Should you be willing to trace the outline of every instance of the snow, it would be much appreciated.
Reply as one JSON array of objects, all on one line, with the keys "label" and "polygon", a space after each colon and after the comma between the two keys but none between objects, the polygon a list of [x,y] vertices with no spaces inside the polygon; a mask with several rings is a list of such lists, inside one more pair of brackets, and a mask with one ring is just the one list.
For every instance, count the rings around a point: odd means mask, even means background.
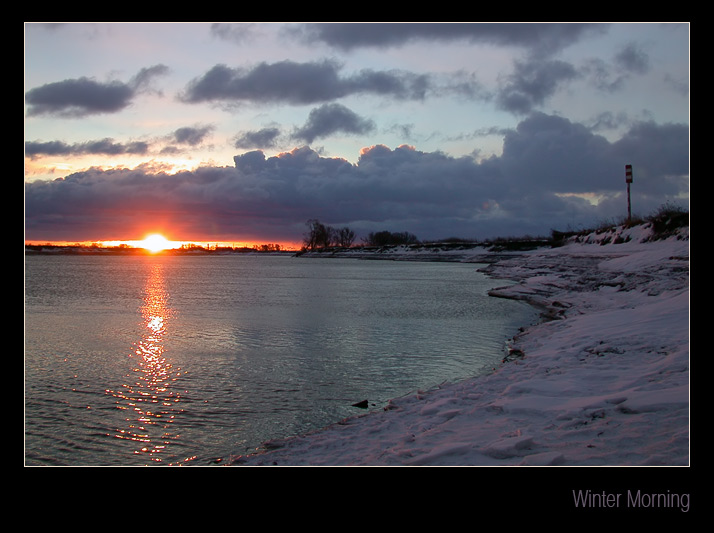
[{"label": "snow", "polygon": [[[548,319],[523,329],[511,342],[511,355],[491,373],[391,400],[385,409],[350,418],[310,434],[267,443],[264,451],[234,459],[233,465],[294,465],[451,466],[648,465],[689,466],[689,228],[664,240],[650,240],[648,225],[568,241],[565,246],[510,254],[482,268],[493,277],[518,282],[492,291],[492,296],[524,299],[541,308]],[[484,263],[486,251],[473,249],[460,260]]]}]

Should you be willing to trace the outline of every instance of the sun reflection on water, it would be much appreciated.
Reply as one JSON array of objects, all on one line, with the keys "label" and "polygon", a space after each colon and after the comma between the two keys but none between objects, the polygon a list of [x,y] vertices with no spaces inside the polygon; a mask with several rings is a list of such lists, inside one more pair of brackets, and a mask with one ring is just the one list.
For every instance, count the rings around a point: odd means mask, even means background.
[{"label": "sun reflection on water", "polygon": [[165,356],[164,338],[167,332],[167,325],[172,312],[168,304],[169,295],[165,287],[163,265],[155,262],[152,266],[144,288],[144,298],[140,311],[145,332],[136,345],[132,357],[137,365],[119,390],[110,392],[117,398],[117,407],[127,411],[125,427],[117,429],[116,438],[135,442],[136,446],[133,453],[144,457],[150,463],[163,463],[166,450],[179,439],[180,435],[173,430],[172,426],[182,409],[180,405],[182,398],[181,393],[175,388],[176,383],[184,373],[180,368],[175,368]]}]

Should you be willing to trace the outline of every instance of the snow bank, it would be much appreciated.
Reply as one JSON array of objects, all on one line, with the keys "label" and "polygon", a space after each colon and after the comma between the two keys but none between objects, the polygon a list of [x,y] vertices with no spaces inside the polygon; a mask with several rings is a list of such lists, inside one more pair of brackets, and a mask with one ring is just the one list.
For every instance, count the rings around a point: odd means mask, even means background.
[{"label": "snow bank", "polygon": [[[665,240],[651,241],[647,226],[612,232],[573,240],[561,247],[519,253],[482,268],[495,278],[515,280],[519,283],[495,290],[492,296],[525,299],[541,307],[550,319],[524,330],[512,340],[511,357],[492,373],[394,400],[382,411],[347,419],[315,433],[266,444],[267,451],[237,458],[232,464],[253,465],[689,465],[689,255],[688,228]],[[483,261],[483,250],[463,260]]]}]

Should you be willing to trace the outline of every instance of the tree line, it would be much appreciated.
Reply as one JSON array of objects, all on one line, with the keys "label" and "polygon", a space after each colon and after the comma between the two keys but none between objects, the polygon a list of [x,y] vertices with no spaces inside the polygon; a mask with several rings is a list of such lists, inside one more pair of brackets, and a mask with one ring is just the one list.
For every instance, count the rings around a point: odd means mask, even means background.
[{"label": "tree line", "polygon": [[342,247],[346,248],[351,247],[355,239],[355,233],[349,227],[337,228],[326,225],[315,219],[311,219],[306,222],[308,229],[304,237],[304,247],[308,250],[313,250],[334,247]]},{"label": "tree line", "polygon": [[[335,247],[344,248],[348,248],[353,246],[355,239],[355,232],[348,227],[336,228],[324,224],[316,219],[310,219],[305,223],[308,229],[304,236],[303,242],[305,250],[314,250],[331,248]],[[381,246],[405,244],[414,244],[419,243],[418,237],[408,232],[399,232],[381,231],[379,232],[372,232],[362,239],[364,246]]]}]

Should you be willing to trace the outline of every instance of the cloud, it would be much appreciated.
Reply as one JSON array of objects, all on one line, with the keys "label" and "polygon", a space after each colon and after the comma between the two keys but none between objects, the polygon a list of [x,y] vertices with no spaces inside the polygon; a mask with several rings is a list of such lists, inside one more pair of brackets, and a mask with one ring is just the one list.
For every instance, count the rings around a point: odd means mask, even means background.
[{"label": "cloud", "polygon": [[246,149],[253,149],[257,148],[261,149],[274,148],[277,146],[277,141],[281,134],[280,128],[274,127],[267,127],[259,130],[242,132],[235,138],[234,145],[235,148]]},{"label": "cloud", "polygon": [[664,77],[664,83],[678,94],[684,97],[688,96],[689,92],[689,84],[688,79],[678,79],[670,74],[666,74]]},{"label": "cloud", "polygon": [[168,68],[162,64],[143,69],[128,83],[117,81],[100,82],[86,77],[65,80],[46,84],[29,90],[25,96],[26,103],[29,107],[27,116],[54,115],[67,118],[74,118],[97,114],[118,112],[129,106],[136,95],[148,89],[150,80],[157,75],[167,72]]},{"label": "cloud", "polygon": [[[633,76],[645,74],[650,70],[649,59],[646,53],[634,43],[629,43],[618,52],[611,63],[599,58],[587,59],[581,66],[576,66],[568,62],[540,57],[529,57],[524,60],[515,60],[513,72],[502,77],[495,95],[495,101],[499,108],[518,115],[525,115],[542,106],[562,88],[572,81],[585,78],[594,88],[610,93],[622,89],[626,81]],[[478,92],[479,86],[474,80],[469,86],[474,88],[474,95],[485,99],[485,95]]]},{"label": "cloud", "polygon": [[600,24],[579,24],[477,23],[328,23],[324,24],[316,23],[287,28],[286,33],[312,44],[320,42],[344,50],[351,50],[362,47],[387,47],[398,46],[417,41],[433,41],[450,42],[462,40],[472,43],[478,43],[525,48],[538,53],[552,53],[576,42],[587,34],[606,31],[608,25]]},{"label": "cloud", "polygon": [[216,65],[202,76],[191,81],[181,95],[181,99],[188,103],[207,102],[239,102],[305,104],[323,103],[354,94],[369,94],[414,99],[423,98],[429,86],[428,76],[395,70],[385,71],[362,70],[350,76],[340,76],[341,67],[337,62],[329,60],[300,63],[287,60],[271,64],[263,62],[250,68],[231,68],[222,64]]},{"label": "cloud", "polygon": [[51,141],[47,142],[33,141],[25,143],[25,156],[32,158],[42,156],[99,154],[106,155],[135,154],[146,154],[149,149],[149,144],[145,142],[140,141],[125,143],[118,143],[109,137],[101,140],[70,144],[59,141]]},{"label": "cloud", "polygon": [[563,61],[554,60],[544,61],[537,60],[528,62],[522,62],[516,61],[513,73],[507,77],[497,96],[498,105],[503,109],[513,113],[524,114],[528,113],[538,106],[542,105],[547,99],[555,93],[561,84],[577,77],[577,70],[570,64]]},{"label": "cloud", "polygon": [[346,107],[340,104],[333,103],[331,104],[325,104],[318,108],[312,110],[305,125],[297,130],[293,133],[293,138],[310,143],[319,138],[323,138],[336,133],[357,134],[366,134],[371,132],[375,129],[375,125],[373,121],[359,117],[358,115]]},{"label": "cloud", "polygon": [[239,44],[244,44],[253,40],[260,31],[260,25],[253,23],[213,23],[210,28],[211,34],[218,38],[230,41]]},{"label": "cloud", "polygon": [[624,164],[613,157],[611,143],[603,137],[594,134],[584,126],[561,117],[538,113],[534,113],[520,123],[515,130],[507,133],[504,138],[502,154],[499,159],[499,167],[519,189],[531,191],[543,190],[555,193],[576,193],[609,191],[616,190],[621,182],[620,171]]},{"label": "cloud", "polygon": [[195,126],[193,127],[185,127],[179,128],[173,132],[173,139],[180,144],[187,144],[191,146],[195,146],[201,144],[203,141],[214,128],[211,126]]},{"label": "cloud", "polygon": [[650,64],[648,55],[639,47],[634,43],[629,43],[616,55],[615,60],[616,64],[624,70],[631,73],[644,74],[650,70]]},{"label": "cloud", "polygon": [[[26,141],[25,146],[25,156],[34,159],[45,156],[118,155],[126,154],[137,155],[146,155],[152,147],[152,143],[141,141],[117,142],[111,138],[70,144],[60,141]],[[201,144],[214,128],[210,126],[192,126],[179,128],[163,139],[183,145],[194,146]],[[175,147],[166,147],[162,149],[162,153],[174,153],[178,151]]]},{"label": "cloud", "polygon": [[151,67],[142,68],[129,82],[129,86],[133,89],[135,93],[151,90],[150,83],[151,80],[156,77],[168,73],[169,69],[167,66],[159,64]]},{"label": "cloud", "polygon": [[634,43],[627,43],[615,56],[611,64],[600,58],[588,59],[581,70],[583,75],[587,77],[591,84],[598,89],[611,93],[622,89],[626,81],[636,75],[646,74],[650,69],[649,56],[639,47]]},{"label": "cloud", "polygon": [[688,188],[689,178],[689,129],[687,125],[670,123],[659,125],[652,121],[636,123],[621,139],[613,143],[612,148],[616,157],[633,165],[637,189],[654,195],[677,195]]},{"label": "cloud", "polygon": [[[635,170],[633,210],[646,214],[664,202],[688,197],[688,129],[686,125],[639,123],[620,139],[612,142],[581,125],[560,117],[535,112],[504,136],[502,155],[478,161],[470,157],[453,157],[440,152],[424,152],[406,145],[391,149],[380,144],[364,148],[355,164],[340,158],[323,157],[307,146],[267,158],[261,150],[236,155],[233,167],[204,167],[171,175],[141,167],[117,170],[88,169],[54,181],[35,181],[25,185],[26,238],[32,240],[78,240],[74,228],[83,227],[82,239],[127,239],[145,232],[148,225],[168,227],[176,238],[202,240],[300,240],[307,219],[316,218],[331,225],[350,226],[360,235],[379,229],[411,232],[424,239],[458,236],[476,238],[522,234],[547,234],[552,228],[566,229],[626,214],[624,164],[632,164]],[[587,198],[601,198],[600,204],[594,205]]]},{"label": "cloud", "polygon": [[131,103],[134,93],[130,86],[120,82],[100,83],[85,77],[77,79],[73,79],[51,83],[32,89],[26,93],[26,102],[29,106],[28,116],[47,115],[55,114],[64,117],[80,117],[92,114],[117,112],[125,108]]}]

